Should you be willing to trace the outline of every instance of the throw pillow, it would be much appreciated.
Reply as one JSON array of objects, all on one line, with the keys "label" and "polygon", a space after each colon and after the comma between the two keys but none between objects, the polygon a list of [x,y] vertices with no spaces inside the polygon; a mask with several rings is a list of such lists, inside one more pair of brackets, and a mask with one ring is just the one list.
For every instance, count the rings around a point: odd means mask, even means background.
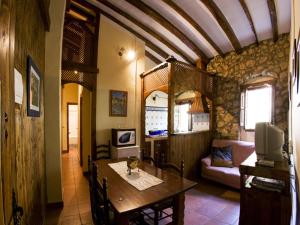
[{"label": "throw pillow", "polygon": [[230,146],[227,146],[223,147],[212,147],[211,151],[212,161],[212,166],[223,167],[233,167],[232,154],[232,147]]}]

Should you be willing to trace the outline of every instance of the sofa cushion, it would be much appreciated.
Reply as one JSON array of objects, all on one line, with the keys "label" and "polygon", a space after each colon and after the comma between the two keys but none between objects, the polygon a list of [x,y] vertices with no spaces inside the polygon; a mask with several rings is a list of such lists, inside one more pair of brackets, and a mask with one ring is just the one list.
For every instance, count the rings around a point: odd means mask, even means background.
[{"label": "sofa cushion", "polygon": [[237,167],[230,168],[224,167],[217,167],[210,166],[203,168],[203,173],[204,177],[208,178],[227,185],[230,186],[237,188],[241,187],[240,186],[240,175],[239,168]]},{"label": "sofa cushion", "polygon": [[233,167],[232,156],[232,148],[229,144],[229,146],[221,147],[212,147],[211,150],[212,161],[211,165],[213,166],[222,167]]},{"label": "sofa cushion", "polygon": [[239,165],[253,153],[255,149],[255,146],[253,142],[249,142],[232,140],[224,140],[214,139],[212,145],[214,147],[222,147],[230,145],[232,146],[233,164],[235,167],[239,167]]}]

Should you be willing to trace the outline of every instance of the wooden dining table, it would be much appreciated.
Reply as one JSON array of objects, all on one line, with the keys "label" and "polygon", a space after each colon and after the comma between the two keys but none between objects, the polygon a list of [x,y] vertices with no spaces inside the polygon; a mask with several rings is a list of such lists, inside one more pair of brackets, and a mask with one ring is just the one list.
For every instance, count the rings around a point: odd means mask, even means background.
[{"label": "wooden dining table", "polygon": [[102,180],[105,176],[107,178],[108,190],[108,198],[112,207],[115,210],[116,222],[119,225],[129,224],[129,218],[132,213],[137,212],[150,206],[168,199],[173,198],[174,200],[173,215],[173,224],[178,225],[184,225],[184,212],[185,192],[197,185],[197,183],[181,177],[168,171],[156,167],[146,162],[140,162],[138,168],[162,180],[162,183],[142,191],[140,191],[125,180],[107,164],[118,162],[123,160],[99,160],[95,162],[98,164],[99,174],[98,180]]}]

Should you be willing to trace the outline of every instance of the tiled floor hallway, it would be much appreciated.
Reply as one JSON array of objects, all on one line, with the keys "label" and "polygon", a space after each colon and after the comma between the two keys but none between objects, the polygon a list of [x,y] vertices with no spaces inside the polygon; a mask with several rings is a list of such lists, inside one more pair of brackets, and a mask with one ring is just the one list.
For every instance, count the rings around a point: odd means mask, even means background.
[{"label": "tiled floor hallway", "polygon": [[63,197],[64,205],[63,209],[59,210],[48,210],[46,214],[46,225],[93,225],[90,208],[89,192],[88,181],[83,175],[82,170],[80,166],[77,152],[76,148],[70,148],[69,153],[64,153],[62,156],[63,187]]},{"label": "tiled floor hallway", "polygon": [[[219,184],[213,183],[205,180],[201,180],[198,186],[186,193],[185,210],[185,225],[238,225],[239,211],[239,192]],[[63,209],[47,210],[46,217],[46,225],[93,225],[90,208],[88,180],[83,175],[79,162],[76,149],[71,149],[69,153],[63,154],[62,158],[63,174],[63,185],[64,191],[63,195],[64,205]]]}]

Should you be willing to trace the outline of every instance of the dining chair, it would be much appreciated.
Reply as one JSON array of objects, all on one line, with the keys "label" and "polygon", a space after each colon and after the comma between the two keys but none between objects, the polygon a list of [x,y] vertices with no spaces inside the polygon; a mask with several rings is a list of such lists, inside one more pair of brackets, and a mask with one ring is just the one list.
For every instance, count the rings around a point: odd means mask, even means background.
[{"label": "dining chair", "polygon": [[[99,172],[97,164],[95,162],[91,162],[91,158],[92,157],[88,156],[88,165],[89,181],[90,193],[91,211],[93,220],[96,225],[111,225],[115,224],[114,218],[115,218],[113,209],[110,206],[108,197],[107,192],[107,179],[103,177],[102,184],[99,182],[98,177]],[[147,225],[144,220],[143,216],[140,212],[136,212],[129,215],[129,219],[130,225]]]},{"label": "dining chair", "polygon": [[102,182],[99,182],[98,177],[98,168],[97,164],[93,162],[92,165],[92,189],[93,207],[92,211],[95,224],[98,225],[109,225],[114,223],[114,214],[112,210],[110,209],[109,202],[107,194],[107,179],[105,178],[102,179]]},{"label": "dining chair", "polygon": [[[150,211],[149,213],[149,209],[143,211],[144,215],[151,219],[152,220],[154,225],[158,225],[160,221],[169,217],[173,217],[173,213],[174,201],[171,197],[171,199],[167,199],[150,207]],[[172,163],[164,163],[160,165],[161,169],[164,170],[175,173],[181,177],[185,176],[184,175],[184,161],[182,160],[179,167],[176,165]],[[167,209],[171,209],[171,213],[170,210]]]},{"label": "dining chair", "polygon": [[90,155],[88,155],[88,175],[89,189],[90,197],[91,211],[93,218],[94,222],[96,219],[94,218],[95,216],[95,205],[93,195],[93,185],[92,168],[92,164]]},{"label": "dining chair", "polygon": [[106,159],[110,159],[111,157],[111,148],[110,141],[108,141],[108,144],[104,144],[96,145],[96,147],[95,160]]}]

